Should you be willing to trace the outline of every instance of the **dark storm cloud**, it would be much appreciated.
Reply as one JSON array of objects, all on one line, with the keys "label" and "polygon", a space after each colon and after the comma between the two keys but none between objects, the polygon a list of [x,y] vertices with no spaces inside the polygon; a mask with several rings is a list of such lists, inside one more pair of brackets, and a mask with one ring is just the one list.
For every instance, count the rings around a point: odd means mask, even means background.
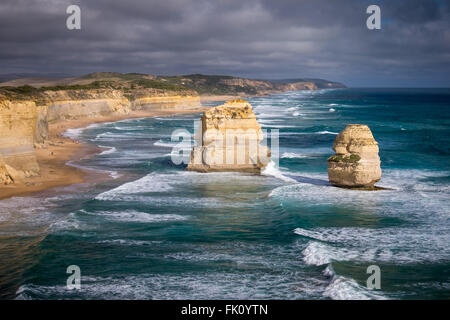
[{"label": "dark storm cloud", "polygon": [[[138,72],[157,74],[183,74],[190,73],[227,74],[257,78],[321,77],[353,85],[394,86],[450,86],[450,18],[449,1],[435,0],[382,1],[268,0],[94,0],[3,0],[0,4],[0,74],[21,72],[82,74],[95,71]],[[70,31],[65,28],[66,9],[69,4],[79,4],[82,15],[82,31]],[[382,30],[371,31],[366,28],[366,7],[372,3],[381,6]]]}]

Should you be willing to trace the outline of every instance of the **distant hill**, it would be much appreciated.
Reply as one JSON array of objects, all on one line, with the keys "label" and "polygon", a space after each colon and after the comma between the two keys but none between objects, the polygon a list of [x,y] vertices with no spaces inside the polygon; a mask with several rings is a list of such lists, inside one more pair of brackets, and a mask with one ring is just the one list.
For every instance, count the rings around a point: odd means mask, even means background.
[{"label": "distant hill", "polygon": [[254,95],[297,90],[313,90],[327,88],[345,88],[346,86],[340,83],[321,79],[296,79],[274,80],[261,80],[242,78],[223,75],[212,75],[192,74],[190,75],[176,76],[156,77],[159,79],[177,85],[186,87],[197,91],[201,94],[232,94],[236,95],[243,94]]},{"label": "distant hill", "polygon": [[148,88],[175,91],[193,90],[203,95],[233,95],[238,96],[259,95],[299,90],[314,90],[328,88],[345,88],[345,84],[321,79],[307,79],[259,80],[223,75],[209,75],[197,74],[170,76],[159,76],[137,73],[131,73],[123,74],[115,72],[97,72],[78,77],[66,77],[35,75],[22,77],[18,74],[0,76],[0,81],[7,80],[0,83],[0,89],[23,92],[53,90],[88,89],[111,89],[130,90]]}]

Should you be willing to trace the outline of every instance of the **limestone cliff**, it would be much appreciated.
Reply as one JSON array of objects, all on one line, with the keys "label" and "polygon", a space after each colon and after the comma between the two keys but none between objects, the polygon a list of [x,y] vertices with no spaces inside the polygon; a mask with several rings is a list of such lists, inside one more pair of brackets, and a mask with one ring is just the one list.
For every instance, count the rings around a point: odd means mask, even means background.
[{"label": "limestone cliff", "polygon": [[49,90],[41,91],[34,95],[22,95],[11,96],[0,93],[0,184],[9,184],[39,174],[39,168],[34,149],[44,144],[49,137],[49,124],[63,120],[69,120],[128,114],[136,110],[150,111],[155,110],[181,110],[200,106],[200,96],[193,92],[176,92],[168,90],[146,89],[128,90],[106,89],[79,89],[77,90]]},{"label": "limestone cliff", "polygon": [[201,121],[201,130],[198,145],[194,147],[191,153],[191,158],[187,169],[193,171],[207,172],[214,171],[238,171],[259,173],[261,169],[267,165],[270,157],[270,151],[266,146],[260,145],[263,138],[263,133],[250,104],[246,101],[242,100],[234,100],[204,112]]},{"label": "limestone cliff", "polygon": [[328,174],[330,183],[342,187],[371,187],[381,179],[381,173],[378,143],[375,140],[369,127],[365,125],[355,124],[349,124],[336,138],[333,147],[336,154],[328,159]]},{"label": "limestone cliff", "polygon": [[200,106],[200,98],[197,93],[188,92],[184,94],[177,92],[158,90],[144,89],[128,91],[112,89],[98,89],[96,90],[80,90],[54,91],[46,91],[45,94],[49,100],[48,113],[48,122],[54,122],[60,120],[87,118],[117,114],[127,114],[136,110],[144,110],[148,111],[157,110],[178,110],[187,109]]},{"label": "limestone cliff", "polygon": [[48,101],[47,119],[50,123],[62,120],[67,120],[87,118],[92,118],[102,116],[106,116],[114,114],[128,114],[131,110],[131,106],[129,101],[120,90],[69,90],[67,91],[45,91],[44,93]]},{"label": "limestone cliff", "polygon": [[192,108],[200,107],[200,99],[198,95],[189,96],[173,95],[170,96],[163,96],[145,97],[138,98],[132,102],[131,108],[134,110],[184,110]]},{"label": "limestone cliff", "polygon": [[0,99],[0,183],[3,184],[24,179],[24,178],[34,176],[39,174],[39,168],[34,151],[34,145],[36,129],[37,111],[37,107],[33,101],[12,101],[5,99]]}]

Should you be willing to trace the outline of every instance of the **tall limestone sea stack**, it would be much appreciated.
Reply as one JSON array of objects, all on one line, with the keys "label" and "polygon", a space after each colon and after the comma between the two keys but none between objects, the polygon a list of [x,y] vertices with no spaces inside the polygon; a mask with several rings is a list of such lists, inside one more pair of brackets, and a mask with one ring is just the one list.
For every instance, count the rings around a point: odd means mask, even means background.
[{"label": "tall limestone sea stack", "polygon": [[228,102],[223,105],[213,108],[205,112],[201,119],[201,131],[196,138],[198,144],[192,149],[191,156],[187,169],[191,171],[207,172],[216,171],[236,171],[258,173],[267,165],[270,159],[270,150],[261,144],[263,137],[263,133],[250,104],[244,100],[237,99]]},{"label": "tall limestone sea stack", "polygon": [[334,143],[333,150],[337,153],[328,159],[328,174],[330,183],[339,187],[354,188],[365,188],[369,189],[374,188],[374,184],[381,179],[381,173],[378,143],[375,140],[370,129],[367,125],[353,124],[349,124],[342,132],[341,130]]}]

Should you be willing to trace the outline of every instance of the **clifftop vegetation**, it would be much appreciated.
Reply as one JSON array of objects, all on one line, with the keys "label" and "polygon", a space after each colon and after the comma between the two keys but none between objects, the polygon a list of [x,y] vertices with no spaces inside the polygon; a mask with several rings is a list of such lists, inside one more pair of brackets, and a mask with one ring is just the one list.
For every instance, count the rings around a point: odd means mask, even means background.
[{"label": "clifftop vegetation", "polygon": [[127,97],[135,97],[134,92],[144,89],[148,89],[175,92],[182,94],[194,93],[209,95],[256,95],[294,90],[314,90],[320,88],[327,88],[346,87],[342,84],[320,79],[261,80],[255,80],[228,76],[195,74],[180,76],[158,76],[136,73],[97,72],[74,78],[50,79],[36,79],[30,78],[16,79],[0,83],[0,95],[16,99],[39,99],[47,91],[88,90],[123,90]]}]

